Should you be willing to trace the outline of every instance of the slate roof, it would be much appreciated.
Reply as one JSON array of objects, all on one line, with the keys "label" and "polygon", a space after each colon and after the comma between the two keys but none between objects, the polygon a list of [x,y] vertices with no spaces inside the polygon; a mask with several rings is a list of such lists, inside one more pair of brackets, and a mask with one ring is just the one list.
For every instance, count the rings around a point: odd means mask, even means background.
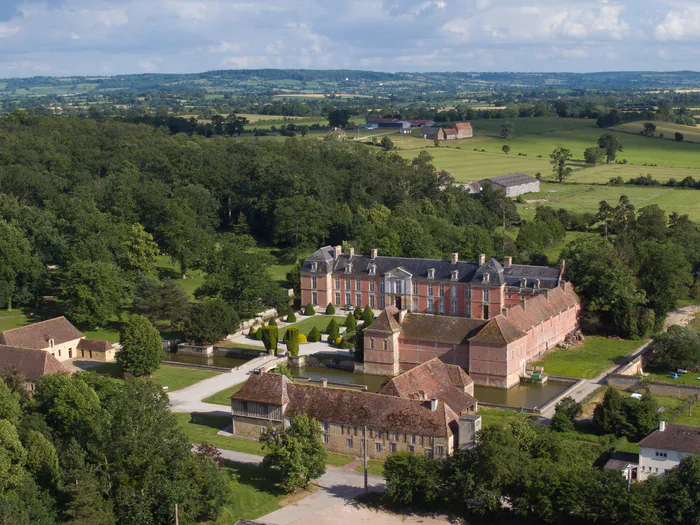
[{"label": "slate roof", "polygon": [[76,347],[79,349],[84,350],[101,352],[105,352],[112,349],[113,345],[107,341],[99,340],[95,340],[81,339]]},{"label": "slate roof", "polygon": [[465,344],[468,339],[477,333],[487,322],[483,320],[459,317],[439,316],[422,313],[407,313],[401,326],[403,330],[401,337],[408,340],[419,340],[450,344]]},{"label": "slate roof", "polygon": [[529,184],[537,181],[537,179],[529,175],[522,173],[515,173],[511,174],[487,178],[480,181],[480,184],[491,183],[505,188],[510,187],[519,186],[525,184]]},{"label": "slate roof", "polygon": [[49,347],[49,340],[53,338],[55,346],[56,345],[83,338],[85,336],[65,318],[63,316],[5,331],[0,334],[0,344],[23,348],[41,350]]},{"label": "slate roof", "polygon": [[457,414],[443,402],[439,402],[436,412],[430,409],[430,402],[426,402],[359,391],[295,384],[283,375],[269,374],[251,375],[240,390],[229,397],[240,400],[282,405],[286,404],[285,417],[292,417],[299,414],[305,414],[320,421],[352,426],[367,426],[376,430],[440,437],[447,437],[457,432]]},{"label": "slate roof", "polygon": [[70,373],[55,357],[42,350],[27,349],[4,345],[0,345],[0,369],[11,367],[15,368],[24,375],[27,380],[31,382],[36,382],[45,375],[51,373]]},{"label": "slate roof", "polygon": [[634,453],[620,452],[619,451],[614,453],[610,459],[604,464],[604,469],[615,470],[622,470],[626,468],[630,465],[634,467],[638,466],[639,462],[639,455]]},{"label": "slate roof", "polygon": [[700,428],[671,424],[666,424],[664,431],[656,430],[637,444],[641,448],[651,448],[696,454],[700,455]]},{"label": "slate roof", "polygon": [[401,268],[417,279],[428,280],[428,270],[434,269],[434,281],[451,281],[452,271],[458,270],[458,277],[456,282],[481,284],[483,273],[488,272],[492,283],[504,283],[509,286],[519,287],[521,279],[527,279],[527,286],[531,289],[536,279],[540,279],[540,288],[555,288],[559,283],[561,272],[560,267],[552,267],[521,265],[513,265],[509,268],[505,268],[495,259],[489,259],[482,268],[475,262],[462,261],[452,264],[450,260],[391,257],[379,256],[373,260],[367,255],[355,255],[351,257],[347,254],[342,254],[334,260],[334,247],[326,246],[311,254],[304,262],[302,272],[311,273],[312,263],[317,262],[317,274],[334,272],[339,277],[362,277],[369,276],[370,264],[376,265],[375,276],[381,276],[396,269]]},{"label": "slate roof", "polygon": [[461,367],[444,363],[438,358],[434,358],[392,379],[382,387],[379,394],[388,395],[410,399],[422,400],[435,398],[446,403],[455,412],[459,414],[474,410],[477,402],[475,398],[464,390],[474,382]]}]

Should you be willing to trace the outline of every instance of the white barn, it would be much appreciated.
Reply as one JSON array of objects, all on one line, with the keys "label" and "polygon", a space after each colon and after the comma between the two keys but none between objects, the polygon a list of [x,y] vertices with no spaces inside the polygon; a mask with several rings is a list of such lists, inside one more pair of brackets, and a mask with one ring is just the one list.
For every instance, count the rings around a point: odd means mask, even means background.
[{"label": "white barn", "polygon": [[480,186],[490,185],[495,189],[502,189],[507,197],[515,197],[524,194],[540,191],[540,181],[534,177],[523,173],[515,173],[506,175],[493,177],[479,181]]}]

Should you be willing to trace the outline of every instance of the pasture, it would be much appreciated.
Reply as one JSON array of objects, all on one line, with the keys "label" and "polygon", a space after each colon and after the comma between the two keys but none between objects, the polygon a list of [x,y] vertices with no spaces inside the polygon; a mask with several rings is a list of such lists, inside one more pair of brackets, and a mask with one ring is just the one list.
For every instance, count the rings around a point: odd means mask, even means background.
[{"label": "pasture", "polygon": [[[674,136],[676,132],[682,133],[684,137],[684,141],[700,143],[700,128],[696,126],[689,126],[657,121],[653,121],[656,127],[656,136],[657,140],[666,140],[675,141]],[[613,128],[615,130],[621,132],[639,135],[643,128],[646,121],[639,121],[620,125]],[[661,134],[665,135],[662,139],[657,136]]]}]

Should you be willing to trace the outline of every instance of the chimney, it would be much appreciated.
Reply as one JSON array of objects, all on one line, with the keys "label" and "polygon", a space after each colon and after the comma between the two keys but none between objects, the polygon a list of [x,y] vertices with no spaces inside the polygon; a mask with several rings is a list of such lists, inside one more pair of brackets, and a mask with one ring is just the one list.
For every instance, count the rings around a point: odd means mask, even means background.
[{"label": "chimney", "polygon": [[342,245],[339,245],[334,247],[334,259],[338,259],[341,254],[342,256]]},{"label": "chimney", "polygon": [[562,274],[564,273],[566,266],[566,260],[564,259],[563,258],[560,262],[560,269]]},{"label": "chimney", "polygon": [[479,265],[481,266],[485,264],[486,259],[486,255],[484,254],[480,254],[479,257]]},{"label": "chimney", "polygon": [[456,264],[458,263],[459,259],[459,254],[455,252],[451,254],[451,264],[455,265]]},{"label": "chimney", "polygon": [[666,428],[666,422],[662,420],[659,424],[659,430],[660,432],[664,432]]},{"label": "chimney", "polygon": [[349,250],[349,257],[354,257],[355,253],[354,247],[353,249],[352,246]]},{"label": "chimney", "polygon": [[404,321],[407,314],[407,311],[405,310],[400,310],[399,312],[399,316],[398,320],[399,324],[403,324]]},{"label": "chimney", "polygon": [[438,401],[437,397],[433,397],[430,402],[430,407],[433,412],[437,411],[438,405]]},{"label": "chimney", "polygon": [[376,259],[378,255],[378,251],[377,248],[373,248],[371,251],[371,258],[372,260]]},{"label": "chimney", "polygon": [[505,268],[509,268],[512,267],[512,257],[510,256],[506,256],[504,259],[504,266]]},{"label": "chimney", "polygon": [[325,388],[326,386],[327,388],[328,380],[325,378],[323,378],[319,381],[321,381],[321,386]]}]

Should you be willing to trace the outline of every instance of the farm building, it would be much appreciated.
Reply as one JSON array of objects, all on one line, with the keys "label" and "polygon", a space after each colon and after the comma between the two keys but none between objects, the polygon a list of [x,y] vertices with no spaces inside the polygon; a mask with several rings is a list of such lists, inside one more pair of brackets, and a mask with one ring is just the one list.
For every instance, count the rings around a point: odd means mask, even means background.
[{"label": "farm building", "polygon": [[479,181],[480,186],[489,185],[496,189],[502,189],[507,197],[515,197],[523,194],[540,191],[540,181],[532,176],[522,173],[515,173],[506,175],[493,177]]},{"label": "farm building", "polygon": [[453,127],[433,127],[434,122],[430,122],[421,126],[421,137],[430,140],[449,140],[464,139],[473,137],[473,130],[471,124],[468,122],[462,122],[458,123]]}]

